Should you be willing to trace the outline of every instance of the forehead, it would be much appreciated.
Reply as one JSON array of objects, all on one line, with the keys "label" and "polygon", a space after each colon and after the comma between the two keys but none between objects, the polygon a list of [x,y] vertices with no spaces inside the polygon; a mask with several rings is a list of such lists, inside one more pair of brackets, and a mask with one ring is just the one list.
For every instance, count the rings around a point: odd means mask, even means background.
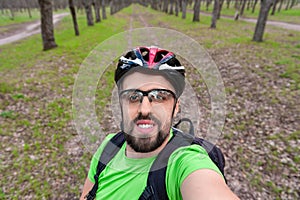
[{"label": "forehead", "polygon": [[124,90],[129,89],[135,89],[148,90],[156,88],[161,89],[168,89],[174,91],[174,89],[173,87],[168,80],[163,77],[163,76],[155,74],[156,75],[150,74],[146,74],[138,72],[133,72],[135,73],[130,74],[125,77],[124,78],[122,85],[122,89]]}]

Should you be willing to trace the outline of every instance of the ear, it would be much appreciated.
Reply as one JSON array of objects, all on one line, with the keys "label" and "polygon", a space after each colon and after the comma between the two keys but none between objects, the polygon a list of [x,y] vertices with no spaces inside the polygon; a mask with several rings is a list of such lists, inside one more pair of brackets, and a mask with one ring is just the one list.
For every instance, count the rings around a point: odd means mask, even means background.
[{"label": "ear", "polygon": [[174,119],[180,110],[180,99],[178,99],[176,105],[175,106],[174,115],[173,113],[173,117]]}]

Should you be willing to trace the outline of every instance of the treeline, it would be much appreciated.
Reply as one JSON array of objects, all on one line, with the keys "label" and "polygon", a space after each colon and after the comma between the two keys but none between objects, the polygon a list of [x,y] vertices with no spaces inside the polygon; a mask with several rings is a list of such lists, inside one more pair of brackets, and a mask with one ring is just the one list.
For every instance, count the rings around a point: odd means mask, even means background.
[{"label": "treeline", "polygon": [[280,12],[283,8],[287,10],[292,8],[299,3],[299,0],[219,0],[0,0],[0,9],[2,14],[9,14],[11,19],[13,20],[16,12],[28,12],[29,17],[31,17],[31,9],[39,9],[41,14],[41,26],[44,50],[50,49],[57,46],[54,39],[53,30],[53,10],[65,9],[69,9],[73,20],[75,35],[79,36],[79,28],[77,23],[76,14],[78,11],[85,12],[88,26],[92,26],[96,23],[101,22],[101,19],[107,19],[106,8],[110,7],[110,15],[114,14],[123,8],[128,6],[135,2],[147,7],[149,6],[153,9],[173,15],[178,16],[181,12],[181,17],[185,20],[187,12],[193,12],[193,21],[197,22],[200,21],[200,9],[208,11],[211,5],[212,8],[210,28],[217,28],[217,21],[221,16],[221,12],[223,7],[229,8],[233,6],[235,10],[234,20],[238,20],[244,13],[245,9],[253,11],[254,13],[258,3],[260,5],[260,9],[253,38],[254,41],[262,41],[266,22],[269,14],[273,15],[277,12]]}]

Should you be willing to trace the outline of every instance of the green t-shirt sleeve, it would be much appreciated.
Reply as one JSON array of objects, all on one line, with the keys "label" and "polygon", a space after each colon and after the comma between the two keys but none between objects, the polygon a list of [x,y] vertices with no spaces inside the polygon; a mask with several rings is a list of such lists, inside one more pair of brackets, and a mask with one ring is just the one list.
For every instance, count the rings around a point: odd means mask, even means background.
[{"label": "green t-shirt sleeve", "polygon": [[200,169],[210,169],[215,171],[223,177],[220,171],[210,158],[208,154],[204,148],[198,145],[193,145],[186,147],[182,147],[178,149],[170,156],[168,165],[167,169],[166,178],[167,193],[170,199],[182,199],[181,195],[180,190],[181,185],[187,176],[193,172]]},{"label": "green t-shirt sleeve", "polygon": [[95,183],[94,176],[96,174],[98,162],[100,158],[100,156],[104,148],[109,141],[115,134],[109,134],[103,141],[99,147],[96,152],[93,156],[90,164],[90,168],[88,174],[88,179],[93,183]]}]

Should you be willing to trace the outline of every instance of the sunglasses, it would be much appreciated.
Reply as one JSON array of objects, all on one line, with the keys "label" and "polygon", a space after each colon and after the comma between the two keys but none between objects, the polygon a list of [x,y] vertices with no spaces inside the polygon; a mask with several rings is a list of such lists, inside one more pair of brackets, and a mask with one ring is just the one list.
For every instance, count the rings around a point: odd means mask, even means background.
[{"label": "sunglasses", "polygon": [[144,96],[148,97],[149,102],[154,103],[165,103],[171,100],[177,99],[175,94],[171,91],[166,89],[154,89],[146,91],[144,91],[136,89],[128,89],[130,90],[125,90],[120,92],[119,96],[120,96],[120,101],[132,104],[138,103],[142,103],[143,99]]}]

